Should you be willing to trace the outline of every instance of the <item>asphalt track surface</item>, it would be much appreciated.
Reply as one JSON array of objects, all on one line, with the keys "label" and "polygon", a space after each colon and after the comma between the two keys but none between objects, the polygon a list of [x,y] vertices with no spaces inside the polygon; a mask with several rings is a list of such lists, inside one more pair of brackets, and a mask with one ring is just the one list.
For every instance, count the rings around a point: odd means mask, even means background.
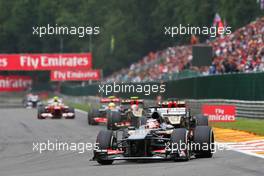
[{"label": "asphalt track surface", "polygon": [[67,176],[133,176],[145,176],[149,175],[154,176],[170,175],[199,176],[224,176],[222,175],[231,176],[264,176],[264,159],[254,157],[231,151],[225,151],[217,152],[212,159],[193,159],[188,162],[175,162],[171,161],[159,162],[144,162],[134,163],[123,161],[114,162],[114,165],[103,166],[99,165],[95,162],[89,161],[92,157],[92,152],[90,151],[80,154],[76,151],[47,151],[40,154],[38,151],[33,151],[33,142],[45,142],[48,140],[54,140],[58,139],[62,142],[94,142],[97,134],[100,129],[106,128],[102,126],[88,126],[86,115],[82,113],[77,113],[76,119],[72,120],[37,120],[36,116],[37,114],[36,110],[28,109],[0,109],[0,176],[56,176],[60,175]]}]

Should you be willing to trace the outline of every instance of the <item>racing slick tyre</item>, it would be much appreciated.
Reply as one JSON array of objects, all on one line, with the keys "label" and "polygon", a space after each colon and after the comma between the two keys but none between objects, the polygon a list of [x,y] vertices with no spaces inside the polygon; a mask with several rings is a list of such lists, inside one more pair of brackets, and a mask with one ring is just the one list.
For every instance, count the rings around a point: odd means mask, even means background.
[{"label": "racing slick tyre", "polygon": [[116,111],[109,111],[106,113],[107,121],[107,129],[110,130],[116,130],[119,128],[114,124],[120,122],[121,122],[121,116],[120,112]]},{"label": "racing slick tyre", "polygon": [[208,126],[208,118],[205,116],[200,114],[196,116],[195,115],[196,121],[196,126]]},{"label": "racing slick tyre", "polygon": [[92,111],[88,113],[88,124],[91,125],[98,125],[98,124],[94,119],[94,117],[100,117],[100,113],[97,109],[93,109]]},{"label": "racing slick tyre", "polygon": [[88,124],[91,125],[97,125],[97,124],[94,119],[93,116],[93,115],[94,114],[88,113]]},{"label": "racing slick tyre", "polygon": [[[98,149],[101,150],[105,150],[111,148],[114,140],[113,132],[109,130],[105,131],[106,130],[101,130],[97,136],[96,143],[98,143]],[[98,158],[95,157],[98,163],[102,165],[111,165],[113,162],[113,160],[105,160],[99,157],[100,158],[96,157]]]},{"label": "racing slick tyre", "polygon": [[69,109],[69,113],[73,113],[74,115],[70,117],[67,117],[67,119],[74,119],[75,117],[75,109],[71,107]]},{"label": "racing slick tyre", "polygon": [[45,113],[45,107],[44,106],[40,106],[38,109],[38,111],[37,118],[40,119],[46,119],[40,115],[43,113]]},{"label": "racing slick tyre", "polygon": [[194,131],[194,141],[193,145],[195,145],[193,148],[193,149],[195,153],[195,157],[198,158],[211,158],[213,155],[213,151],[215,150],[214,141],[214,134],[212,128],[208,126],[197,126]]},{"label": "racing slick tyre", "polygon": [[[174,160],[175,161],[179,161],[179,160],[183,161],[187,161],[190,160],[190,153],[188,145],[188,132],[186,128],[177,128],[179,129],[174,129],[171,135],[171,139],[170,137],[171,143],[172,157]],[[173,150],[176,150],[176,152],[175,154]]]}]

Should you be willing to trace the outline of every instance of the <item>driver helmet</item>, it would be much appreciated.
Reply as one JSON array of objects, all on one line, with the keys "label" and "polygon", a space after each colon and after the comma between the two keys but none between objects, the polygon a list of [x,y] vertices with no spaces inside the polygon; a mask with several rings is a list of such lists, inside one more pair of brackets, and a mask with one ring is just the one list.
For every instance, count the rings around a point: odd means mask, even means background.
[{"label": "driver helmet", "polygon": [[138,105],[135,104],[131,105],[132,112],[133,111],[137,111],[139,109]]},{"label": "driver helmet", "polygon": [[151,129],[159,128],[160,124],[159,123],[156,119],[148,119],[146,123],[146,126]]},{"label": "driver helmet", "polygon": [[108,104],[108,107],[110,110],[115,109],[116,106],[115,103],[112,102]]},{"label": "driver helmet", "polygon": [[59,102],[59,99],[56,95],[53,99],[54,102]]}]

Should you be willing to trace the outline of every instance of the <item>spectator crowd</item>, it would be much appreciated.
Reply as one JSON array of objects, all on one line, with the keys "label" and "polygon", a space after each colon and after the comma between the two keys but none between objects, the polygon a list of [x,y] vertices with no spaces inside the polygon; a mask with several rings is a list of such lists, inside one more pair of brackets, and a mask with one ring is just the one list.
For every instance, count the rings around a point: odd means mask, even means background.
[{"label": "spectator crowd", "polygon": [[135,82],[163,80],[164,76],[179,73],[187,69],[191,69],[204,75],[213,74],[218,74],[238,72],[253,72],[264,71],[264,17],[263,17],[239,29],[229,35],[224,36],[220,36],[213,40],[205,42],[212,47],[214,56],[211,66],[207,67],[201,67],[199,68],[191,66],[192,54],[192,45],[187,45],[170,47],[164,50],[150,53],[136,63],[131,64],[129,68],[125,68],[117,72],[106,78],[106,82]]}]

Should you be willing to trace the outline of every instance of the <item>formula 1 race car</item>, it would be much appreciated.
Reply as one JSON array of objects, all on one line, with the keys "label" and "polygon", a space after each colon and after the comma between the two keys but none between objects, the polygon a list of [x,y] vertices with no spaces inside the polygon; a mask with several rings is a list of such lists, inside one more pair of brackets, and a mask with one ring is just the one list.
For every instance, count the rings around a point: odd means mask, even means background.
[{"label": "formula 1 race car", "polygon": [[107,123],[107,115],[108,111],[114,110],[115,112],[116,110],[118,111],[120,107],[120,99],[115,97],[116,96],[111,96],[107,98],[104,98],[100,99],[100,105],[99,109],[92,109],[92,111],[90,112],[88,112],[88,124],[91,125],[96,125],[100,123]]},{"label": "formula 1 race car", "polygon": [[36,108],[41,105],[42,105],[42,101],[41,103],[39,96],[36,94],[35,94],[29,93],[31,94],[27,94],[25,98],[23,100],[23,106],[26,108]]},{"label": "formula 1 race car", "polygon": [[110,130],[118,130],[118,129],[130,126],[134,126],[137,127],[139,126],[140,118],[145,116],[147,113],[145,112],[144,105],[144,100],[140,99],[137,97],[132,97],[129,99],[125,99],[121,101],[120,110],[118,111],[111,111],[107,113],[107,129]]},{"label": "formula 1 race car", "polygon": [[[129,127],[122,131],[110,131],[112,130],[100,131],[97,137],[98,148],[94,152],[93,160],[94,160],[103,165],[112,164],[114,160],[173,160],[177,161],[179,160],[188,161],[193,155],[197,158],[210,158],[213,156],[214,148],[214,134],[212,128],[206,125],[200,125],[195,117],[190,116],[189,110],[183,107],[183,102],[178,108],[176,102],[169,102],[167,105],[171,107],[160,107],[163,108],[167,108],[167,112],[162,108],[163,114],[165,118],[157,114],[161,114],[157,110],[152,113],[151,116],[146,119],[141,121],[142,122],[139,128]],[[200,121],[202,117],[204,122],[208,121],[206,117],[200,115]],[[123,135],[118,135],[119,132]]]},{"label": "formula 1 race car", "polygon": [[54,102],[44,106],[40,106],[38,109],[38,119],[54,118],[58,118],[73,119],[75,118],[75,112],[74,108],[67,106],[60,102]]}]

